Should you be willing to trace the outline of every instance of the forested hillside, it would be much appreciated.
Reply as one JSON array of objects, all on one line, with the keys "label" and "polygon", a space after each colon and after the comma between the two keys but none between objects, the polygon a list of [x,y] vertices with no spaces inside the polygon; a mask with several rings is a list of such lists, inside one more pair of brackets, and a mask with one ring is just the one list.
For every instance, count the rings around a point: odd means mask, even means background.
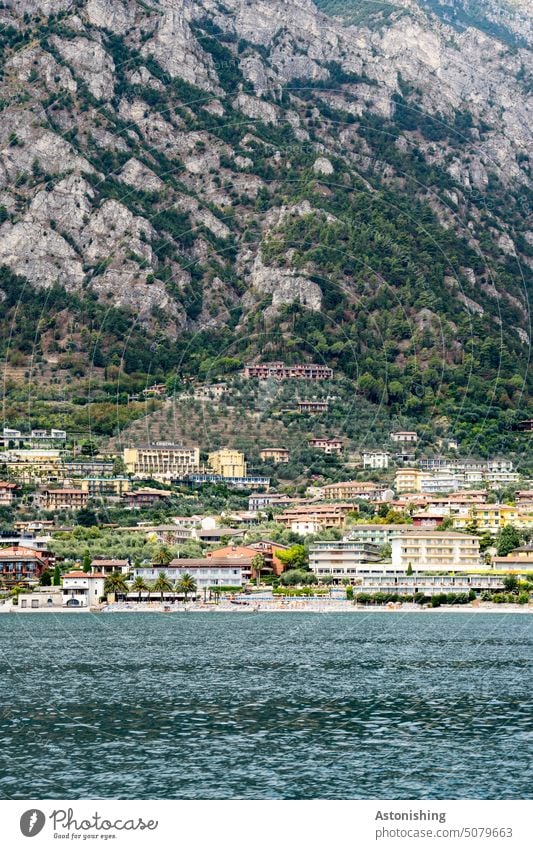
[{"label": "forested hillside", "polygon": [[4,420],[43,423],[61,396],[68,423],[82,430],[97,421],[100,432],[112,434],[146,411],[145,405],[128,404],[128,396],[161,379],[178,390],[192,380],[231,379],[247,359],[316,360],[331,364],[343,388],[379,417],[457,435],[465,451],[518,446],[510,428],[514,420],[531,415],[530,317],[533,247],[530,146],[532,68],[526,7],[515,3],[503,31],[495,1],[483,9],[465,1],[453,19],[441,3],[348,4],[338,0],[237,3],[116,0],[12,1],[1,8],[0,238],[1,348],[4,378]]}]

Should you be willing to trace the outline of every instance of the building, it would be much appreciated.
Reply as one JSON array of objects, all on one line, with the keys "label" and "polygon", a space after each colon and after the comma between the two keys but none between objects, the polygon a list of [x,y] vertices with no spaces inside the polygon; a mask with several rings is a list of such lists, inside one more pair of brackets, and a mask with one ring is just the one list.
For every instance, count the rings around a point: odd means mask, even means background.
[{"label": "building", "polygon": [[333,370],[326,366],[318,364],[309,364],[285,365],[281,362],[268,362],[270,363],[253,364],[249,363],[244,366],[244,377],[264,380],[273,378],[278,380],[293,379],[312,381],[329,380],[333,379]]},{"label": "building", "polygon": [[221,484],[238,489],[261,490],[268,490],[270,483],[270,478],[257,475],[249,475],[245,477],[226,477],[213,473],[196,473],[188,476],[184,479],[174,481],[175,483],[184,484],[190,486],[196,486],[204,484]]},{"label": "building", "polygon": [[313,499],[301,499],[275,493],[257,493],[249,496],[248,503],[248,509],[252,511],[284,509],[295,504],[308,504],[313,503]]},{"label": "building", "polygon": [[533,431],[533,419],[528,419],[520,421],[513,425],[513,430],[524,432],[529,432]]},{"label": "building", "polygon": [[250,573],[251,567],[251,558],[210,557],[212,558],[181,558],[175,559],[166,567],[160,567],[156,565],[134,567],[134,577],[141,577],[150,582],[155,581],[162,572],[171,583],[176,583],[186,574],[193,575],[198,591],[227,587],[241,589],[245,582],[244,571]]},{"label": "building", "polygon": [[62,608],[62,593],[59,587],[35,587],[32,592],[26,593],[19,595],[16,606],[18,611],[30,611],[38,609],[54,610]]},{"label": "building", "polygon": [[91,561],[91,574],[98,574],[106,576],[118,572],[126,576],[131,570],[131,564],[129,560],[125,559],[112,559],[98,558],[98,557]]},{"label": "building", "polygon": [[184,477],[199,470],[200,458],[199,450],[197,446],[188,447],[168,442],[156,442],[123,449],[123,459],[128,473],[137,477],[152,478],[179,478]]},{"label": "building", "polygon": [[219,400],[226,393],[228,388],[227,383],[222,383],[218,384],[208,384],[196,387],[193,393],[193,397],[200,400]]},{"label": "building", "polygon": [[62,460],[59,450],[49,449],[17,449],[10,450],[3,455],[9,477],[21,483],[38,483],[62,480]]},{"label": "building", "polygon": [[487,533],[496,534],[500,530],[508,525],[512,525],[520,529],[528,529],[533,528],[533,514],[529,508],[520,508],[515,506],[503,504],[483,504],[479,505],[472,505],[468,511],[452,515],[453,529],[460,530],[475,527],[478,533]]},{"label": "building", "polygon": [[289,450],[285,448],[267,448],[260,451],[260,457],[263,462],[271,462],[275,464],[288,463],[290,458]]},{"label": "building", "polygon": [[390,544],[392,536],[396,536],[410,526],[395,524],[372,524],[374,523],[362,524],[358,523],[350,527],[347,538],[350,541],[352,541],[371,544],[380,548],[385,545]]},{"label": "building", "polygon": [[0,441],[6,448],[11,444],[17,444],[20,446],[27,445],[49,444],[53,442],[65,442],[67,438],[66,430],[53,429],[49,432],[42,429],[32,429],[30,434],[23,434],[20,430],[4,427]]},{"label": "building", "polygon": [[110,478],[104,477],[92,477],[81,480],[81,487],[83,491],[87,492],[90,498],[101,498],[110,496],[120,497],[130,490],[131,484],[129,478],[123,477]]},{"label": "building", "polygon": [[387,469],[389,465],[390,456],[389,452],[383,451],[365,451],[362,456],[364,468],[379,469]]},{"label": "building", "polygon": [[358,594],[373,594],[377,593],[394,594],[401,596],[413,596],[419,594],[430,597],[434,595],[445,593],[463,593],[467,594],[472,590],[477,594],[484,592],[501,592],[504,587],[502,577],[490,575],[410,575],[393,575],[388,573],[376,574],[363,575],[357,582],[356,599]]},{"label": "building", "polygon": [[57,489],[44,489],[41,494],[40,501],[42,508],[46,510],[79,510],[87,505],[89,498],[89,494],[82,489],[74,488],[61,488]]},{"label": "building", "polygon": [[321,530],[334,528],[341,529],[345,528],[347,514],[358,512],[358,505],[339,503],[337,504],[316,504],[290,508],[277,517],[276,521],[295,532],[301,534],[314,534]]},{"label": "building", "polygon": [[216,527],[212,528],[199,530],[193,530],[193,537],[206,544],[220,544],[231,539],[238,539],[244,537],[245,531],[241,529],[237,529],[226,527]]},{"label": "building", "polygon": [[445,572],[456,571],[476,570],[480,567],[479,546],[479,540],[477,536],[445,531],[416,530],[406,531],[397,536],[393,536],[391,540],[392,557],[392,567],[406,573],[410,566],[414,572],[439,571]]},{"label": "building", "polygon": [[321,451],[328,455],[340,454],[343,449],[343,441],[339,439],[327,438],[313,438],[308,441],[308,447],[314,450]]},{"label": "building", "polygon": [[390,433],[390,440],[395,443],[409,443],[416,444],[418,440],[418,436],[416,432],[406,431],[396,431]]},{"label": "building", "polygon": [[530,572],[533,568],[533,545],[528,545],[523,547],[517,548],[512,551],[505,557],[492,557],[492,565],[494,569],[509,571]]},{"label": "building", "polygon": [[421,511],[413,514],[412,518],[414,527],[417,528],[434,529],[439,527],[443,522],[445,517],[443,513],[431,513],[427,511]]},{"label": "building", "polygon": [[108,477],[113,475],[114,468],[114,461],[108,459],[95,457],[95,458],[75,460],[63,460],[62,466],[63,479],[68,480],[78,478],[88,478],[94,476]]},{"label": "building", "polygon": [[32,548],[14,545],[0,550],[0,577],[2,582],[8,587],[18,584],[25,584],[29,582],[36,582],[47,565],[45,560],[40,552]]},{"label": "building", "polygon": [[319,414],[327,412],[329,408],[329,401],[307,400],[299,400],[297,404],[298,411],[303,414]]},{"label": "building", "polygon": [[522,508],[529,508],[533,507],[533,490],[522,490],[517,492],[516,497],[516,503],[517,507]]},{"label": "building", "polygon": [[459,489],[459,480],[456,474],[448,469],[443,469],[432,474],[421,474],[420,481],[421,492],[426,492],[432,494],[454,492]]},{"label": "building", "polygon": [[75,608],[90,608],[97,607],[101,602],[105,595],[105,575],[100,573],[86,573],[82,571],[73,571],[64,575],[62,581],[62,598],[64,607]]},{"label": "building", "polygon": [[277,555],[279,552],[288,550],[289,546],[284,545],[268,540],[262,540],[249,545],[242,545],[230,544],[222,548],[206,552],[206,557],[218,559],[223,558],[229,558],[233,560],[243,558],[249,566],[243,567],[243,576],[253,581],[259,577],[254,565],[254,558],[260,555],[264,561],[260,571],[262,576],[269,574],[281,575],[285,569],[284,565]]},{"label": "building", "polygon": [[0,507],[10,506],[14,503],[18,488],[17,484],[10,482],[0,481]]},{"label": "building", "polygon": [[420,493],[422,490],[422,485],[423,473],[419,470],[421,469],[405,467],[405,468],[398,469],[395,475],[394,488],[397,493]]},{"label": "building", "polygon": [[144,488],[138,490],[126,492],[123,497],[127,504],[131,508],[142,508],[151,507],[164,501],[172,496],[172,491],[149,488]]},{"label": "building", "polygon": [[356,498],[367,500],[381,500],[387,491],[385,485],[379,483],[368,481],[355,481],[351,480],[332,484],[325,485],[321,491],[322,497],[326,500],[344,500]]},{"label": "building", "polygon": [[245,478],[247,475],[247,466],[244,455],[239,451],[225,448],[208,454],[208,465],[216,475],[220,475],[224,478]]},{"label": "building", "polygon": [[156,384],[146,388],[142,392],[143,396],[148,397],[163,397],[167,395],[167,388],[166,384]]},{"label": "building", "polygon": [[[255,554],[260,554],[263,558],[263,565],[261,573],[272,573],[278,576],[282,574],[285,569],[283,562],[278,558],[278,553],[289,549],[289,546],[268,540],[259,540],[258,542],[252,543],[247,547],[253,550]],[[252,570],[251,579],[255,580],[257,576],[252,565]]]},{"label": "building", "polygon": [[368,542],[357,541],[352,539],[345,539],[338,541],[320,541],[315,543],[310,547],[309,556],[309,563],[311,571],[320,579],[326,580],[331,583],[341,583],[345,581],[351,581],[359,574],[363,564],[378,563],[380,560],[379,547]]}]

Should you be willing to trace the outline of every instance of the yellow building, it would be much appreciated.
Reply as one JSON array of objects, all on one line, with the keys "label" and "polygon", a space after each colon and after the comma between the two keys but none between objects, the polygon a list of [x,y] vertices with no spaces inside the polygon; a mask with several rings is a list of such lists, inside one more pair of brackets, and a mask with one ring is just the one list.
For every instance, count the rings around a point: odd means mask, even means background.
[{"label": "yellow building", "polygon": [[244,455],[240,452],[232,449],[220,449],[219,451],[213,452],[208,455],[208,464],[213,473],[229,478],[232,477],[247,477],[247,466]]},{"label": "yellow building", "polygon": [[421,471],[415,468],[403,468],[397,470],[395,477],[394,488],[397,493],[420,493],[422,488],[421,486],[423,475]]},{"label": "yellow building", "polygon": [[190,447],[164,442],[157,442],[124,449],[123,459],[128,473],[139,477],[152,478],[178,478],[198,472],[200,461],[199,450],[197,446]]},{"label": "yellow building", "polygon": [[474,526],[477,532],[495,534],[507,525],[511,525],[521,529],[533,528],[533,513],[524,511],[518,507],[504,504],[482,504],[472,506],[468,514],[453,516],[453,529],[462,530]]},{"label": "yellow building", "polygon": [[62,479],[61,460],[61,452],[53,450],[30,449],[11,451],[7,452],[6,465],[9,476],[19,482],[27,483],[57,481]]},{"label": "yellow building", "polygon": [[492,561],[493,568],[499,570],[510,571],[533,572],[533,545],[528,545],[513,550],[506,557],[494,557]]},{"label": "yellow building", "polygon": [[260,451],[260,457],[262,461],[270,461],[276,464],[289,462],[289,453],[288,449],[282,448],[267,448]]},{"label": "yellow building", "polygon": [[110,478],[102,477],[85,478],[81,482],[81,487],[83,491],[89,493],[90,497],[115,496],[120,496],[130,490],[131,486],[130,479],[123,477]]}]

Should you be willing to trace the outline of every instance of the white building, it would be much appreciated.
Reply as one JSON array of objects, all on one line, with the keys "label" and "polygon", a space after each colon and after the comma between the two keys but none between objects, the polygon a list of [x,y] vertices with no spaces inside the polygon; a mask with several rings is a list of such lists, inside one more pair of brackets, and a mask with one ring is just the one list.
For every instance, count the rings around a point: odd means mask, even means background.
[{"label": "white building", "polygon": [[425,493],[435,494],[442,493],[455,492],[459,487],[459,481],[457,475],[448,469],[443,469],[438,472],[428,475],[421,475],[420,482],[420,492]]},{"label": "white building", "polygon": [[105,593],[104,589],[105,585],[105,576],[99,573],[89,574],[82,571],[75,571],[64,575],[62,585],[63,606],[76,608],[80,607],[85,608],[89,608],[98,606]]},{"label": "white building", "polygon": [[399,443],[416,443],[418,440],[418,436],[416,432],[404,431],[390,432],[390,438],[392,442]]},{"label": "white building", "polygon": [[363,453],[363,468],[380,469],[387,469],[389,465],[390,454],[385,451],[371,451]]},{"label": "white building", "polygon": [[382,572],[384,564],[379,562],[380,558],[378,547],[367,542],[359,542],[349,539],[337,541],[318,541],[310,547],[309,558],[310,569],[318,578],[334,583],[350,580],[361,574],[365,574],[369,569],[376,568]]},{"label": "white building", "polygon": [[214,556],[209,558],[175,559],[166,567],[160,567],[156,565],[135,567],[134,572],[134,577],[141,577],[149,583],[156,581],[162,572],[173,585],[186,574],[190,574],[194,578],[198,591],[215,587],[229,586],[241,588],[245,584],[244,570],[249,571],[249,562],[242,558],[218,558]]},{"label": "white building", "polygon": [[405,572],[411,567],[414,572],[443,572],[477,570],[480,565],[479,540],[477,536],[448,531],[409,530],[391,539],[392,558],[392,566]]}]

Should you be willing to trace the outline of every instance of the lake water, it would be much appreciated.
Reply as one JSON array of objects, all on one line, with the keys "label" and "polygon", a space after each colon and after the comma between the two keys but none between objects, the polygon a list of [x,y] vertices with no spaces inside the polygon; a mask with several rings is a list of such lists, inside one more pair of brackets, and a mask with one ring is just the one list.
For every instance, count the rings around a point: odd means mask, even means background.
[{"label": "lake water", "polygon": [[0,797],[5,798],[389,798],[530,798],[533,790],[532,712],[533,616],[516,614],[424,613],[360,613],[348,614],[231,614],[1,615]]}]

